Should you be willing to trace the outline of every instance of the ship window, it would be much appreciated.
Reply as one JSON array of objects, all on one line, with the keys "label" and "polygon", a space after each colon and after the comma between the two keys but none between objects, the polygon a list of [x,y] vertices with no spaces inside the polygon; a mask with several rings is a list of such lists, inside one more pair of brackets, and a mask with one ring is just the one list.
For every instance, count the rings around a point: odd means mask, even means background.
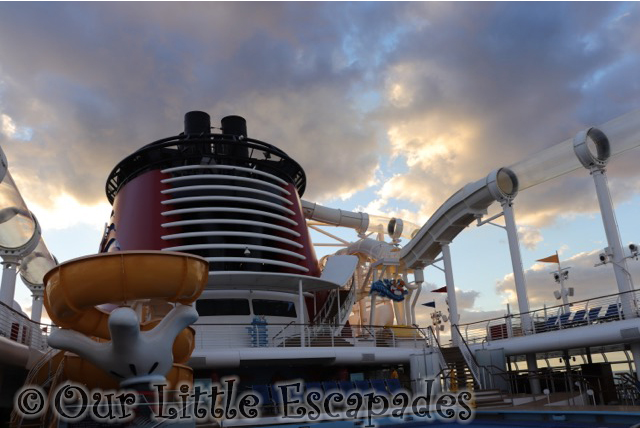
[{"label": "ship window", "polygon": [[196,310],[200,316],[216,316],[239,315],[250,315],[249,301],[245,299],[204,299],[196,301]]},{"label": "ship window", "polygon": [[267,300],[253,299],[253,311],[255,315],[286,317],[296,318],[296,313],[295,306],[293,302],[273,300]]}]

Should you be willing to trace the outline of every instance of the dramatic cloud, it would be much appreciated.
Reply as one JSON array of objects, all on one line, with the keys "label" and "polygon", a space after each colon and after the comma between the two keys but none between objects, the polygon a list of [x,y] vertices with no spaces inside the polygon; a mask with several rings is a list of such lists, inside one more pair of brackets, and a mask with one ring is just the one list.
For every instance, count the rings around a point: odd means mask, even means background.
[{"label": "dramatic cloud", "polygon": [[[393,177],[378,191],[379,201],[371,205],[393,212],[395,208],[390,196],[407,199],[419,206],[421,218],[425,220],[447,196],[468,182],[481,178],[497,167],[506,166],[570,137],[586,126],[601,123],[639,106],[640,80],[634,70],[640,63],[640,55],[632,40],[638,40],[639,8],[630,5],[542,4],[485,4],[473,8],[479,19],[467,5],[422,4],[413,6],[416,14],[433,18],[408,39],[402,40],[384,70],[384,99],[375,116],[386,124],[392,155],[404,158],[409,171]],[[585,169],[570,175],[522,192],[517,201],[519,222],[539,227],[550,224],[560,215],[593,212],[597,207],[593,195],[593,185]],[[636,194],[640,182],[636,165],[640,157],[636,152],[627,155],[635,160],[612,159],[609,173],[615,198],[621,200]],[[616,187],[623,179],[626,186]]]},{"label": "dramatic cloud", "polygon": [[[250,136],[281,147],[302,165],[308,176],[306,199],[338,205],[345,199],[369,212],[396,215],[418,223],[425,222],[444,200],[465,184],[482,178],[496,168],[510,165],[568,138],[587,126],[597,125],[640,106],[640,7],[635,3],[249,3],[0,3],[0,143],[9,160],[11,171],[33,211],[48,224],[102,223],[93,219],[105,211],[104,183],[111,169],[124,157],[153,140],[180,133],[183,114],[191,109],[208,111],[215,125],[226,114],[246,116]],[[514,203],[523,247],[531,249],[543,242],[539,230],[564,217],[596,212],[598,207],[589,173],[583,169],[521,192]],[[640,193],[639,148],[611,160],[607,173],[616,205]],[[460,294],[463,323],[481,313],[473,304],[478,296]],[[550,299],[548,290],[538,296],[534,270],[530,274],[532,305]],[[506,279],[497,290],[506,297],[511,289]]]},{"label": "dramatic cloud", "polygon": [[[52,204],[64,192],[86,205],[103,200],[103,183],[111,168],[123,157],[150,141],[180,132],[182,113],[192,109],[208,110],[215,120],[230,112],[247,116],[251,135],[283,147],[306,168],[309,179],[308,198],[322,200],[348,195],[371,186],[381,158],[400,159],[408,169],[377,187],[379,211],[397,211],[393,199],[409,201],[418,207],[420,220],[425,220],[449,194],[467,182],[561,140],[587,124],[598,123],[638,106],[638,69],[639,7],[626,4],[396,4],[163,4],[3,4],[0,8],[0,107],[3,147],[34,198]],[[562,193],[545,188],[546,199],[535,198],[536,213],[525,218],[531,225],[549,224],[558,213],[593,209],[584,196],[589,180],[562,181]],[[639,180],[631,162],[610,171],[613,178],[629,174],[636,189]],[[522,194],[521,211],[533,212],[534,205]]]}]

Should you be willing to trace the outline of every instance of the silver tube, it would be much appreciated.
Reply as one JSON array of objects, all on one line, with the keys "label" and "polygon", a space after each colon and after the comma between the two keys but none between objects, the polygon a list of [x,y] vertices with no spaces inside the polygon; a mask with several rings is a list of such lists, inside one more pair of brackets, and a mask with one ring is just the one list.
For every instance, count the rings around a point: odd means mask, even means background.
[{"label": "silver tube", "polygon": [[[573,137],[570,138],[529,157],[509,167],[517,175],[520,191],[581,168],[582,166],[574,151],[573,144]],[[612,157],[634,148],[640,145],[640,109],[626,114],[596,127],[608,137]]]}]

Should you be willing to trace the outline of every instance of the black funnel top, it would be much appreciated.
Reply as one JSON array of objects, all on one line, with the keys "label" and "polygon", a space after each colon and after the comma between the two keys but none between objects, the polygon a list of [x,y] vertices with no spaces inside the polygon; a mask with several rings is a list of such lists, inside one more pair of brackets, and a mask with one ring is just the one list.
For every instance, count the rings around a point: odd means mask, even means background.
[{"label": "black funnel top", "polygon": [[240,116],[232,115],[224,117],[221,121],[222,133],[212,133],[210,116],[205,111],[190,111],[184,115],[184,132],[178,135],[161,139],[142,147],[118,163],[109,176],[106,187],[107,197],[112,204],[121,188],[139,176],[151,170],[159,170],[190,165],[215,165],[238,166],[268,173],[294,185],[298,191],[299,196],[303,195],[306,185],[306,177],[300,165],[288,156],[285,152],[270,144],[248,137],[246,120]]},{"label": "black funnel top", "polygon": [[243,117],[239,116],[232,115],[224,117],[221,121],[221,125],[223,134],[227,134],[231,135],[247,137],[247,128],[246,121]]},{"label": "black funnel top", "polygon": [[210,118],[209,114],[201,111],[192,111],[186,113],[184,119],[184,133],[189,136],[193,136],[204,135],[210,134],[211,127]]}]

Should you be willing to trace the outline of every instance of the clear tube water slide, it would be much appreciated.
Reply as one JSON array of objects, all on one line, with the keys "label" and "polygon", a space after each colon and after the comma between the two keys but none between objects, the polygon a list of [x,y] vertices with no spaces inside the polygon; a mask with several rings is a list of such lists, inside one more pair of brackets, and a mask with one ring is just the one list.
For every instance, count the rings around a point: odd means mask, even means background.
[{"label": "clear tube water slide", "polygon": [[22,259],[20,267],[20,274],[23,281],[30,286],[44,285],[44,277],[46,273],[57,265],[57,261],[50,253],[42,237],[40,239],[35,249]]},{"label": "clear tube water slide", "polygon": [[[523,190],[573,171],[583,167],[574,150],[572,137],[527,158],[509,167],[517,177],[519,190]],[[634,148],[640,146],[640,108],[596,127],[604,133],[609,140],[611,157],[615,156]],[[595,144],[588,139],[587,142],[589,150],[593,156],[597,156]]]},{"label": "clear tube water slide", "polygon": [[37,221],[28,208],[8,169],[6,157],[0,147],[0,248],[3,252],[2,257],[10,261],[20,264],[21,277],[29,287],[42,286],[44,274],[58,263],[51,254],[40,234],[40,230]]},{"label": "clear tube water slide", "polygon": [[36,228],[36,224],[34,219],[27,207],[9,172],[7,170],[0,184],[0,247],[6,249],[15,249],[26,245],[33,236]]}]

